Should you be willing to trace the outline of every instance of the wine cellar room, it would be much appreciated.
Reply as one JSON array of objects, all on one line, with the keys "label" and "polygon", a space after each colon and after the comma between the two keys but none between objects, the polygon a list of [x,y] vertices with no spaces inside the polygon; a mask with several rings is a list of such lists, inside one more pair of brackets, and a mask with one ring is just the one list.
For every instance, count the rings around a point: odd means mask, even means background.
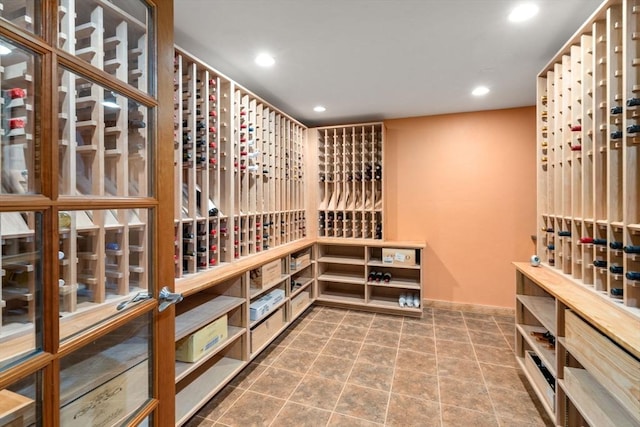
[{"label": "wine cellar room", "polygon": [[285,0],[0,0],[0,143],[0,427],[47,426],[462,426],[640,426],[640,0],[341,1]]}]

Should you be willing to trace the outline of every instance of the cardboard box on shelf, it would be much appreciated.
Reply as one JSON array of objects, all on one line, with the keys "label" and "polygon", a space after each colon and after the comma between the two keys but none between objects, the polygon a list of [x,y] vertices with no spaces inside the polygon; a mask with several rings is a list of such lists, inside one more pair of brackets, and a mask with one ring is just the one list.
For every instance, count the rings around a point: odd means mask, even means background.
[{"label": "cardboard box on shelf", "polygon": [[310,253],[306,252],[308,253],[300,254],[296,257],[291,256],[290,269],[293,271],[299,270],[303,268],[304,268],[310,264]]},{"label": "cardboard box on shelf", "polygon": [[176,360],[184,362],[195,362],[226,339],[228,335],[228,325],[227,316],[226,314],[211,323],[188,336],[182,339],[176,343]]},{"label": "cardboard box on shelf", "polygon": [[280,289],[274,289],[274,290],[266,294],[254,301],[250,305],[250,320],[254,321],[260,319],[273,309],[272,308],[284,300],[285,296],[284,290]]},{"label": "cardboard box on shelf", "polygon": [[268,285],[272,284],[277,281],[281,278],[282,274],[281,260],[279,259],[268,263],[250,272],[251,287],[262,288]]},{"label": "cardboard box on shelf", "polygon": [[382,248],[382,260],[383,264],[396,265],[408,266],[412,266],[416,265],[416,251],[417,250],[413,249]]},{"label": "cardboard box on shelf", "polygon": [[273,313],[272,315],[251,331],[251,352],[253,353],[275,335],[285,324],[284,306]]}]

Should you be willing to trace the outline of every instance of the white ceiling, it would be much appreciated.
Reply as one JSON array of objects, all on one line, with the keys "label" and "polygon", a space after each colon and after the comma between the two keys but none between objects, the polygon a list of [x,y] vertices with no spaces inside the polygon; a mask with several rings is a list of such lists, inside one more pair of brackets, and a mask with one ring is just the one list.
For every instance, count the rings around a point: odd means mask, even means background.
[{"label": "white ceiling", "polygon": [[[526,106],[535,104],[535,76],[596,9],[602,0],[531,0],[540,6],[539,14],[530,21],[518,24],[509,22],[506,17],[519,0],[175,0],[175,39],[177,45],[306,125],[334,124],[426,115]],[[254,64],[255,55],[266,50],[276,58],[276,64],[267,70]],[[490,94],[481,98],[470,96],[471,90],[480,83],[491,88]],[[316,113],[311,109],[320,103],[328,109],[323,113]]]}]

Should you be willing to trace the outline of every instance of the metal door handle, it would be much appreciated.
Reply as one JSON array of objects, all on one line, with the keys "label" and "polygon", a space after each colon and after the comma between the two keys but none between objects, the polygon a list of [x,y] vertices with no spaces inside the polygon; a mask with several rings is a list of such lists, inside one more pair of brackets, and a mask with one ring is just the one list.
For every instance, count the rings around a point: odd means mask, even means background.
[{"label": "metal door handle", "polygon": [[159,305],[158,310],[161,312],[171,305],[181,302],[183,299],[183,295],[180,293],[173,293],[169,291],[168,287],[164,286],[160,291],[159,298],[161,301]]},{"label": "metal door handle", "polygon": [[133,303],[152,298],[152,296],[149,292],[145,291],[141,291],[141,292],[136,293],[132,298],[126,301],[124,301],[118,304],[116,308],[119,311],[125,309],[128,305]]}]

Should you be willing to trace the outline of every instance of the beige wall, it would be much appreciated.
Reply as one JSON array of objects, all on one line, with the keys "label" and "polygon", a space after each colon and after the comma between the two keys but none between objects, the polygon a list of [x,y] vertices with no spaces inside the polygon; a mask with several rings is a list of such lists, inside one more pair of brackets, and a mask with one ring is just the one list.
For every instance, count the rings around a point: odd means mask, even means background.
[{"label": "beige wall", "polygon": [[536,234],[535,107],[391,120],[386,122],[385,162],[385,239],[390,240],[422,240],[427,242],[425,265],[425,298],[430,299],[513,308],[515,291],[513,261],[527,260],[535,250],[530,235]]}]

